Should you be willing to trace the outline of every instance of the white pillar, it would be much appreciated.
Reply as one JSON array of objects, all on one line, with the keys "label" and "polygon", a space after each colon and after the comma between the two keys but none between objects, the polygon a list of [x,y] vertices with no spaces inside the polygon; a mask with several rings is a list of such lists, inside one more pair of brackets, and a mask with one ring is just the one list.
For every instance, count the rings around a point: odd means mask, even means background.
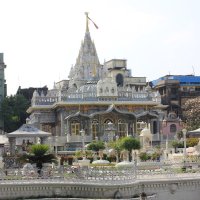
[{"label": "white pillar", "polygon": [[85,154],[85,131],[83,129],[80,131],[82,142],[82,146],[83,154]]},{"label": "white pillar", "polygon": [[188,130],[184,129],[181,131],[183,132],[184,146],[184,162],[186,159],[186,135],[187,131]]}]

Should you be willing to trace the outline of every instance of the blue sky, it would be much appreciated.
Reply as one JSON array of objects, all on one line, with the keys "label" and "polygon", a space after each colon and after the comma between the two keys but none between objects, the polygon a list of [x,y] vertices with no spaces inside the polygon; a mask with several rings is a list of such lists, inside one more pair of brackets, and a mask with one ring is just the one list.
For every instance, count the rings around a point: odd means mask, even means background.
[{"label": "blue sky", "polygon": [[200,6],[200,1],[196,0],[87,0],[75,0],[71,1],[61,0],[0,0],[1,9],[0,14],[0,52],[4,52],[4,59],[7,66],[5,73],[8,87],[8,95],[15,94],[19,85],[23,88],[32,87],[41,87],[45,85],[52,89],[53,83],[63,79],[67,79],[70,67],[74,64],[78,55],[79,48],[85,32],[85,19],[84,12],[88,11],[90,16],[100,28],[98,30],[90,23],[90,28],[91,36],[95,43],[98,55],[101,63],[113,58],[118,58],[127,59],[128,68],[132,69],[132,76],[145,76],[149,80],[153,80],[167,74],[191,74],[200,75],[200,14],[199,10]]}]

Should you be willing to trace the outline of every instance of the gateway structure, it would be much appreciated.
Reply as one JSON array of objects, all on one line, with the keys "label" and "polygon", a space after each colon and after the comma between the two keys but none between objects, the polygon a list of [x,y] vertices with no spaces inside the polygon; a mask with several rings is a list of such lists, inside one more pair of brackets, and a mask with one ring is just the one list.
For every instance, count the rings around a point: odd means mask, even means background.
[{"label": "gateway structure", "polygon": [[160,112],[160,104],[161,100],[159,92],[152,92],[151,88],[147,83],[145,77],[133,77],[130,70],[127,67],[127,61],[123,59],[114,59],[100,64],[95,45],[91,38],[88,25],[88,18],[86,14],[86,30],[84,39],[81,45],[79,53],[74,66],[72,66],[69,75],[69,80],[65,80],[55,83],[53,89],[47,91],[47,94],[39,93],[36,90],[33,94],[31,107],[27,110],[30,114],[30,118],[29,122],[44,131],[51,132],[53,136],[57,136],[55,140],[57,146],[64,150],[74,150],[82,146],[83,135],[85,143],[90,142],[93,140],[112,140],[119,137],[130,135],[138,137],[142,127],[143,121],[150,125],[151,131],[153,135],[153,142],[160,142],[160,135],[159,131],[162,118],[162,112]]}]

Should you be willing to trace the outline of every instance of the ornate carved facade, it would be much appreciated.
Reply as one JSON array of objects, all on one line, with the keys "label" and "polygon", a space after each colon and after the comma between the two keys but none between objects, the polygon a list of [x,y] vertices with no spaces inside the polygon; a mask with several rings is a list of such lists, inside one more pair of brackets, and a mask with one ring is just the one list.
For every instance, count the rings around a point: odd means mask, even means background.
[{"label": "ornate carved facade", "polygon": [[64,80],[54,84],[54,88],[47,91],[47,94],[39,93],[35,90],[32,100],[32,104],[28,111],[30,114],[30,119],[29,123],[35,124],[40,129],[51,132],[55,136],[62,136],[62,143],[64,150],[80,146],[81,142],[81,137],[80,132],[83,128],[85,132],[85,141],[89,142],[95,139],[104,139],[105,133],[109,122],[113,123],[114,137],[132,135],[137,137],[138,133],[137,122],[144,121],[148,124],[151,124],[151,130],[154,135],[153,140],[158,142],[160,138],[159,130],[161,113],[157,106],[161,103],[160,93],[152,91],[150,86],[146,82],[146,77],[133,77],[130,70],[127,67],[127,61],[123,59],[114,59],[100,64],[94,43],[91,39],[88,24],[86,22],[86,30],[84,39],[81,45],[76,64],[72,66],[69,75],[69,80]]}]

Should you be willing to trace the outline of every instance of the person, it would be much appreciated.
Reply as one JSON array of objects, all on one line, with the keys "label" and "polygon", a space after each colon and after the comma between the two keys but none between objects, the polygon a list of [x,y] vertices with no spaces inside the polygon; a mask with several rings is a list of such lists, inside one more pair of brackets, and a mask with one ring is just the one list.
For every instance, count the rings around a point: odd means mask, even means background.
[{"label": "person", "polygon": [[32,142],[29,141],[29,138],[27,141],[27,146],[30,145],[32,145]]},{"label": "person", "polygon": [[30,145],[34,144],[28,140],[30,139],[28,139],[26,143],[26,151],[29,151],[30,149]]},{"label": "person", "polygon": [[26,151],[26,144],[25,140],[23,140],[22,145],[22,151]]}]

